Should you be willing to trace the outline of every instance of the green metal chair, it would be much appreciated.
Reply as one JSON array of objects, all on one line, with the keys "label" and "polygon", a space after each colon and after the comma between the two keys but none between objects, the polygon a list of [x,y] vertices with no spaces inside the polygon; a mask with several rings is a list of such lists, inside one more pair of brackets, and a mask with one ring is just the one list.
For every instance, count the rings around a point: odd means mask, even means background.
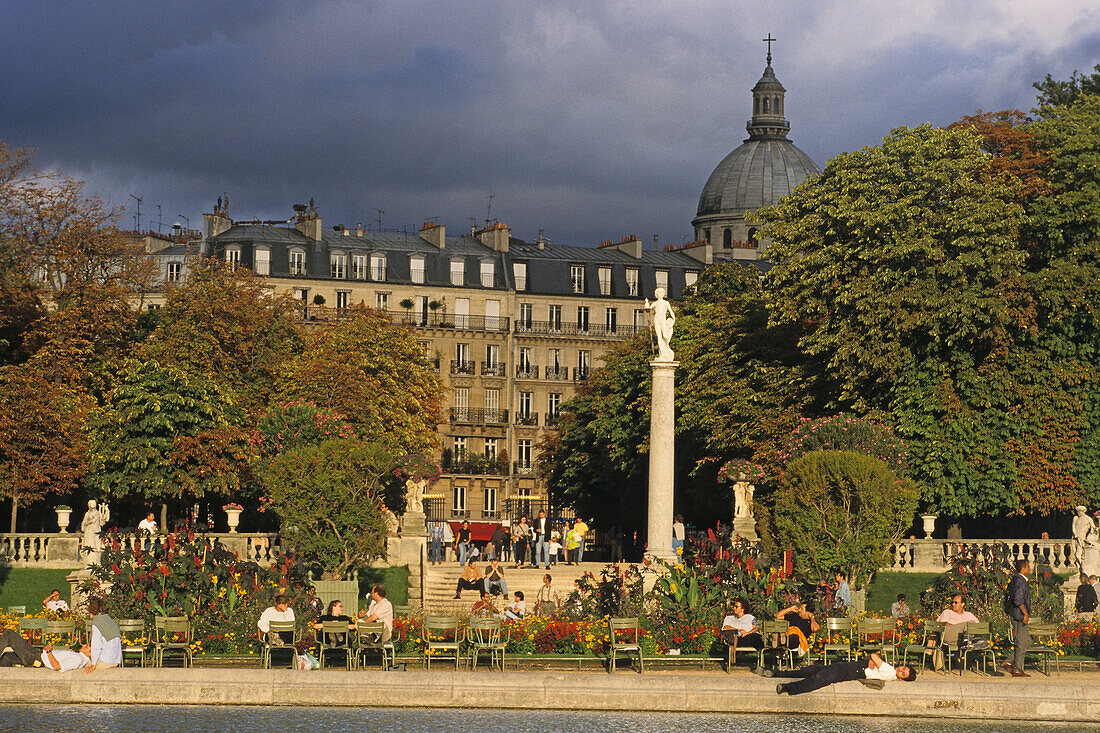
[{"label": "green metal chair", "polygon": [[47,619],[45,630],[45,636],[46,642],[55,646],[71,647],[76,644],[81,642],[81,636],[75,620],[61,620]]},{"label": "green metal chair", "polygon": [[[989,622],[969,622],[966,628],[969,644],[961,650],[960,669],[960,677],[966,669],[971,658],[975,659],[975,671],[977,671],[977,662],[981,661],[983,674],[987,672],[986,658],[991,659],[994,670],[996,666],[996,655],[992,645],[992,639],[990,626]],[[988,647],[977,649],[973,647],[979,639],[989,643]]]},{"label": "green metal chair", "polygon": [[18,605],[16,606],[9,606],[7,610],[8,615],[15,617],[22,616],[26,615],[26,605]]},{"label": "green metal chair", "polygon": [[[864,654],[878,653],[888,661],[892,661],[895,656],[896,642],[896,625],[893,619],[864,618],[855,623],[856,647],[859,653]],[[889,641],[888,637],[892,637],[894,642]]]},{"label": "green metal chair", "polygon": [[836,653],[838,658],[842,653],[847,661],[851,661],[853,656],[852,647],[853,620],[849,617],[828,617],[825,624],[825,640],[822,657],[822,661],[827,664],[830,653]]},{"label": "green metal chair", "polygon": [[318,646],[318,654],[321,669],[325,669],[325,662],[326,656],[331,656],[335,653],[343,656],[345,663],[345,668],[350,671],[352,667],[354,653],[351,645],[354,632],[348,628],[348,623],[344,621],[323,621],[320,630],[315,630],[315,640]]},{"label": "green metal chair", "polygon": [[354,635],[356,640],[355,651],[355,668],[359,668],[361,659],[365,661],[367,654],[377,651],[381,657],[382,670],[385,671],[394,665],[396,661],[396,652],[392,641],[382,642],[385,631],[385,622],[367,622],[359,621]]},{"label": "green metal chair", "polygon": [[[932,657],[934,665],[936,651],[939,651],[939,640],[942,636],[946,624],[934,621],[926,621],[923,628],[922,641],[918,644],[907,644],[903,651],[902,664],[906,666],[909,653],[920,657],[920,663],[923,668],[928,657]],[[929,647],[929,642],[935,639],[935,644]]]},{"label": "green metal chair", "polygon": [[[296,621],[270,621],[268,633],[260,632],[260,640],[262,644],[261,659],[261,667],[270,669],[272,662],[272,650],[281,650],[289,652],[288,666],[293,669],[296,665],[297,653],[297,645],[301,640],[301,631],[298,627]],[[292,640],[288,642],[284,640],[283,634],[292,634]]]},{"label": "green metal chair", "polygon": [[1057,649],[1054,648],[1053,643],[1057,635],[1057,625],[1049,623],[1033,622],[1028,624],[1031,640],[1031,644],[1028,650],[1027,655],[1034,654],[1042,660],[1042,670],[1045,675],[1050,676],[1049,669],[1049,662],[1053,657],[1057,668]]},{"label": "green metal chair", "polygon": [[761,657],[763,661],[763,654],[770,651],[775,656],[777,666],[782,666],[781,661],[785,656],[788,668],[794,668],[794,652],[789,646],[788,640],[790,628],[790,624],[786,621],[768,619],[759,621],[760,632],[766,644]]},{"label": "green metal chair", "polygon": [[46,633],[47,619],[43,618],[35,618],[21,617],[19,621],[18,631],[26,639],[30,645],[41,649],[46,643]]},{"label": "green metal chair", "polygon": [[138,655],[140,667],[144,667],[147,642],[144,619],[121,619],[117,621],[120,631],[122,646],[122,662],[121,666],[125,666],[126,655]]},{"label": "green metal chair", "polygon": [[163,667],[166,654],[179,653],[184,667],[192,666],[192,651],[190,646],[193,640],[193,632],[189,619],[185,617],[164,617],[156,616],[154,622],[154,666]]},{"label": "green metal chair", "polygon": [[426,668],[430,670],[430,664],[433,657],[454,658],[456,671],[459,666],[460,652],[462,636],[459,619],[454,617],[427,616],[424,622],[422,634],[422,638],[425,645],[425,654]]},{"label": "green metal chair", "polygon": [[638,659],[639,674],[644,672],[643,657],[640,646],[640,625],[637,618],[609,618],[610,641],[609,646],[610,655],[609,666],[609,673],[615,673],[617,657],[620,653],[628,658],[628,654],[636,654]]},{"label": "green metal chair", "polygon": [[500,671],[504,672],[504,660],[507,638],[502,639],[502,624],[500,618],[476,618],[469,621],[466,637],[469,646],[471,669],[476,669],[478,657],[482,654],[488,653],[490,660],[490,669],[499,664]]},{"label": "green metal chair", "polygon": [[742,647],[737,645],[737,637],[734,637],[732,643],[723,636],[719,639],[727,646],[727,663],[726,668],[727,674],[731,673],[733,666],[736,662],[738,653],[744,654],[755,655],[758,665],[762,665],[762,649],[758,649],[754,647]]}]

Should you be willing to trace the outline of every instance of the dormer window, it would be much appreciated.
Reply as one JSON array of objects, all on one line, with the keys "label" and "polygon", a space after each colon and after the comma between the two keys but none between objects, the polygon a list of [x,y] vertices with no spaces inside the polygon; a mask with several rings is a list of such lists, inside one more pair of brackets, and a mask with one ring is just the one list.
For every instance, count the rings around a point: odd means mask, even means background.
[{"label": "dormer window", "polygon": [[224,252],[224,256],[225,262],[233,267],[236,267],[240,265],[241,252],[240,248],[236,246],[227,247]]},{"label": "dormer window", "polygon": [[413,284],[423,284],[425,281],[425,257],[417,255],[410,257],[410,278]]},{"label": "dormer window", "polygon": [[382,282],[386,280],[386,259],[384,254],[377,253],[370,256],[370,263],[371,279],[375,281]]},{"label": "dormer window", "polygon": [[639,270],[636,268],[626,268],[626,274],[627,296],[636,297],[639,295],[638,289],[639,277]]},{"label": "dormer window", "polygon": [[495,278],[495,271],[494,262],[490,260],[480,262],[480,277],[482,287],[490,288],[493,287]]},{"label": "dormer window", "polygon": [[352,279],[365,280],[367,276],[367,256],[363,254],[356,254],[352,256]]},{"label": "dormer window", "polygon": [[465,282],[465,272],[464,261],[460,259],[455,259],[450,261],[450,281],[453,286],[463,286]]},{"label": "dormer window", "polygon": [[582,294],[585,292],[585,280],[584,265],[571,265],[570,271],[571,275],[571,284],[573,293]]},{"label": "dormer window", "polygon": [[527,264],[522,262],[516,262],[512,264],[516,290],[521,291],[527,290]]},{"label": "dormer window", "polygon": [[660,288],[665,290],[666,294],[668,294],[668,270],[657,270],[655,273],[656,288]]},{"label": "dormer window", "polygon": [[291,250],[289,253],[289,271],[292,276],[302,276],[306,274],[306,254],[304,250]]},{"label": "dormer window", "polygon": [[270,274],[271,251],[266,248],[256,248],[253,253],[253,258],[254,272],[258,275],[266,276]]},{"label": "dormer window", "polygon": [[346,255],[342,252],[335,252],[330,254],[330,271],[332,279],[346,279]]},{"label": "dormer window", "polygon": [[601,266],[598,271],[600,294],[606,296],[612,294],[612,274],[611,267]]}]

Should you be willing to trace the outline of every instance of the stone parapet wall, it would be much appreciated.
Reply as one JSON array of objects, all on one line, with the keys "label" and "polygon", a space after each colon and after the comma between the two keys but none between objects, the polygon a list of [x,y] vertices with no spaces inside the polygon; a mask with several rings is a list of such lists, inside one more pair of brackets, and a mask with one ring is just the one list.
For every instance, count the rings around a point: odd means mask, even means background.
[{"label": "stone parapet wall", "polygon": [[[84,567],[84,561],[80,554],[80,536],[69,533],[0,533],[0,566],[28,568],[78,569]],[[273,533],[207,533],[206,537],[217,540],[230,551],[238,554],[241,558],[263,565],[270,565],[281,549],[278,535]],[[134,534],[119,538],[131,546],[141,541]]]},{"label": "stone parapet wall", "polygon": [[1054,573],[1063,574],[1077,572],[1078,564],[1072,540],[1016,539],[973,539],[951,540],[927,539],[911,539],[898,542],[889,548],[887,557],[888,561],[883,570],[901,572],[942,572],[950,566],[950,559],[964,547],[978,545],[1008,545],[1015,559],[1027,559],[1032,566],[1049,566]]}]

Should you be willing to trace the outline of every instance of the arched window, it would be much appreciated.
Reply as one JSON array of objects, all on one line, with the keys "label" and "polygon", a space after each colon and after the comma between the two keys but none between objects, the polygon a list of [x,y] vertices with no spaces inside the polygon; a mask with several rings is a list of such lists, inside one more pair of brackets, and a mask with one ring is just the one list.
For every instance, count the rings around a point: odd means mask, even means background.
[{"label": "arched window", "polygon": [[723,247],[726,249],[730,249],[732,246],[732,230],[728,227],[724,229],[723,236]]},{"label": "arched window", "polygon": [[711,241],[711,233],[710,229],[706,229],[705,231],[704,229],[704,238],[706,243],[709,244]]},{"label": "arched window", "polygon": [[773,99],[773,110],[775,114],[781,114],[780,103],[780,98],[776,95]]},{"label": "arched window", "polygon": [[763,97],[762,114],[769,114],[769,101],[767,97]]},{"label": "arched window", "polygon": [[757,241],[756,238],[757,228],[750,228],[748,231],[748,242],[755,245]]},{"label": "arched window", "polygon": [[759,97],[755,97],[757,98],[754,98],[754,114],[759,114],[760,110],[760,101]]},{"label": "arched window", "polygon": [[782,98],[776,97],[775,104],[776,114],[783,114],[782,103]]}]

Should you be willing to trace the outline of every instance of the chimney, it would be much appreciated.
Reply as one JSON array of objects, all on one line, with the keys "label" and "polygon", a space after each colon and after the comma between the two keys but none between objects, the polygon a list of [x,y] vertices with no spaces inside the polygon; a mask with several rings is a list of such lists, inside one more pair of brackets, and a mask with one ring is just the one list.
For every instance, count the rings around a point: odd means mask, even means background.
[{"label": "chimney", "polygon": [[355,232],[356,237],[363,237],[363,226],[361,222],[357,222]]},{"label": "chimney", "polygon": [[426,221],[422,226],[419,233],[420,238],[431,244],[440,250],[445,249],[445,226],[432,221]]},{"label": "chimney", "polygon": [[503,222],[498,222],[474,233],[475,237],[484,245],[495,251],[504,252],[508,252],[511,229]]},{"label": "chimney", "polygon": [[547,241],[544,236],[542,228],[540,229],[536,243],[539,250],[544,250],[547,243]]},{"label": "chimney", "polygon": [[653,236],[653,240],[654,250],[656,251],[660,251],[658,236],[659,235],[655,234]]},{"label": "chimney", "polygon": [[623,237],[619,243],[614,243],[610,240],[605,240],[599,243],[599,248],[614,248],[627,254],[636,259],[640,259],[642,251],[642,243],[640,239],[637,235],[631,234]]}]

